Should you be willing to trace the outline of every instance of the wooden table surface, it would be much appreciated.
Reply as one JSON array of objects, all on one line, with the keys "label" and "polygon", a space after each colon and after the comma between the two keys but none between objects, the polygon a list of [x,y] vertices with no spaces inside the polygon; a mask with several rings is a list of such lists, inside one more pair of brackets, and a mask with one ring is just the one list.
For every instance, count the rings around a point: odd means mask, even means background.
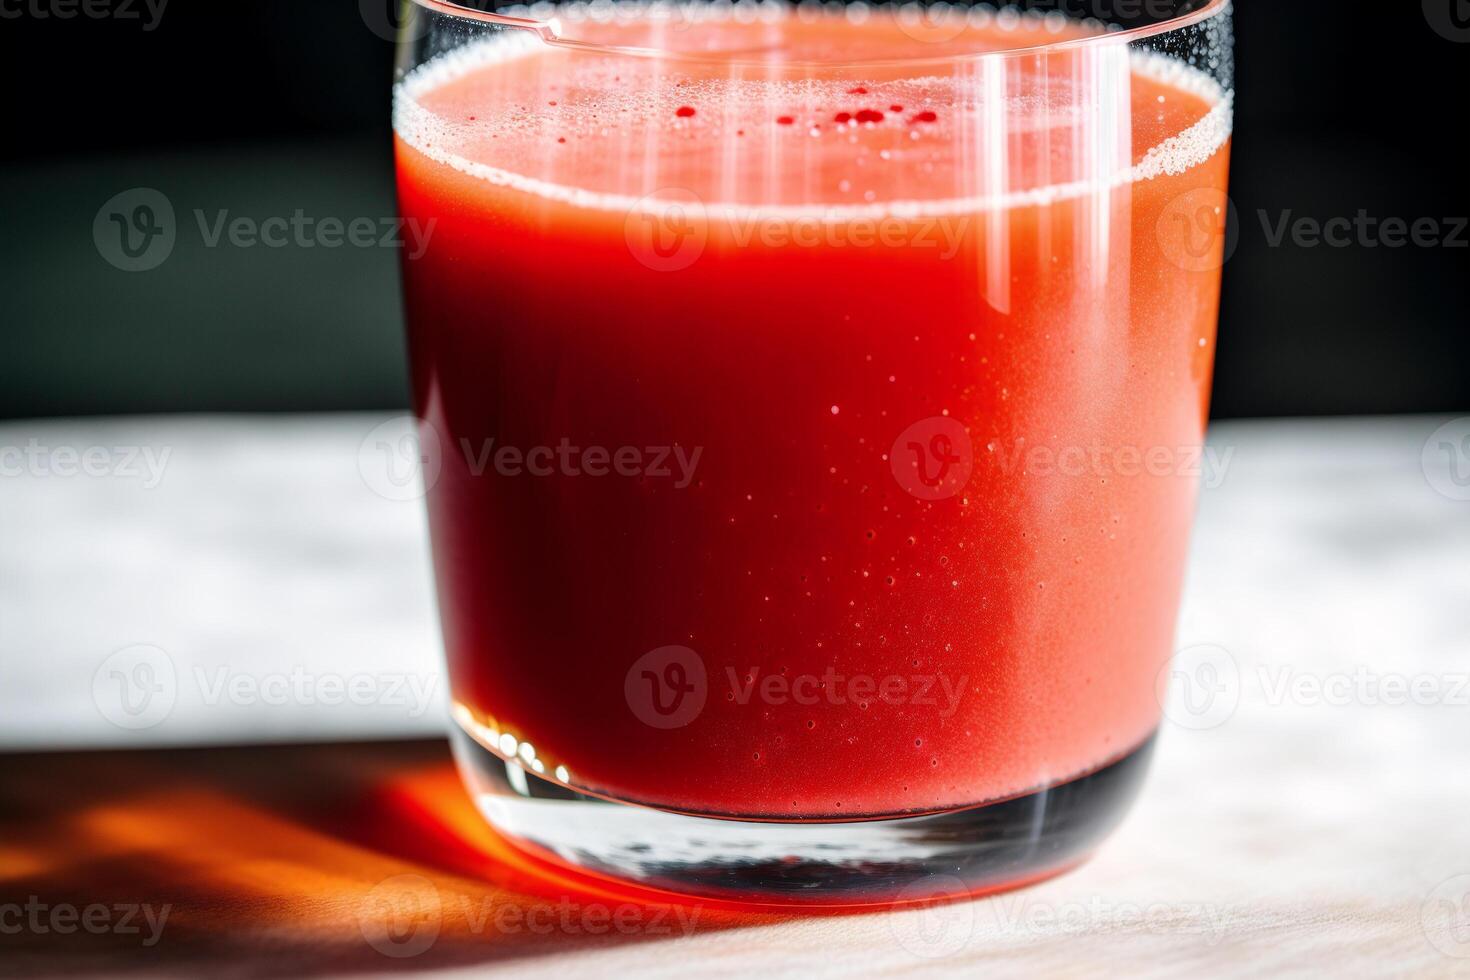
[{"label": "wooden table surface", "polygon": [[[146,419],[0,425],[0,445],[147,446],[172,449],[165,477],[151,488],[120,472],[86,479],[26,472],[0,479],[0,974],[6,976],[229,976],[498,973],[520,976],[833,976],[938,972],[986,976],[1363,975],[1470,976],[1470,542],[1470,501],[1432,436],[1445,418],[1222,425],[1212,439],[1229,466],[1203,498],[1180,634],[1181,697],[1171,703],[1145,794],[1120,831],[1081,870],[1025,890],[980,901],[820,915],[678,904],[537,866],[506,848],[479,819],[457,781],[442,741],[442,697],[418,502],[385,500],[359,468],[359,447],[380,419],[339,415],[307,420]],[[419,680],[422,697],[354,704],[209,699],[218,671],[260,679],[307,665],[313,673],[396,672]],[[139,643],[161,650],[177,681],[166,710],[136,725],[93,684],[108,657]]]}]

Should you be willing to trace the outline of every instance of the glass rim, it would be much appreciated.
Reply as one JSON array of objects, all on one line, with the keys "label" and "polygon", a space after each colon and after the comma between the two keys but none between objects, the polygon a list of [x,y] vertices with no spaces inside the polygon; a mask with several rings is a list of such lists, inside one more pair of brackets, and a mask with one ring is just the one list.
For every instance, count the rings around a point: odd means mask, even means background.
[{"label": "glass rim", "polygon": [[[533,32],[547,45],[564,50],[667,61],[739,66],[780,67],[784,69],[900,66],[930,63],[940,64],[973,63],[991,59],[1004,59],[1019,55],[1040,56],[1104,45],[1129,45],[1155,37],[1171,34],[1207,22],[1230,11],[1234,0],[1208,0],[1196,9],[1188,10],[1152,24],[1075,37],[976,52],[877,58],[784,59],[740,57],[740,52],[698,52],[592,42],[566,36],[556,16],[543,20],[483,11],[453,0],[410,0],[414,5],[433,14],[501,27]],[[1020,11],[1013,4],[995,7],[996,14],[1011,10],[1023,15],[1046,16],[1038,11]],[[869,9],[891,8],[898,10],[910,5],[872,4]],[[954,4],[946,9],[962,12],[968,9]],[[608,3],[614,11],[623,9],[620,4]],[[787,2],[786,6],[798,10],[799,4]],[[667,3],[677,10],[681,3]]]}]

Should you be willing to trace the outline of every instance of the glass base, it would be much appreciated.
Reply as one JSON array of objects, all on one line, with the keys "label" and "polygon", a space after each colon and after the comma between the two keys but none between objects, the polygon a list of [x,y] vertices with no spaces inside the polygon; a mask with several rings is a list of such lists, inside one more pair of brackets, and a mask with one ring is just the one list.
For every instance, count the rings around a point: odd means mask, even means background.
[{"label": "glass base", "polygon": [[938,813],[843,822],[774,822],[702,817],[610,801],[575,792],[506,760],[454,725],[451,743],[462,774],[480,811],[506,839],[532,855],[590,873],[685,896],[760,904],[846,906],[926,901],[1018,887],[1061,872],[1081,862],[1120,821],[1141,784],[1155,742],[1153,738],[1115,762],[1079,778],[1008,800]]}]

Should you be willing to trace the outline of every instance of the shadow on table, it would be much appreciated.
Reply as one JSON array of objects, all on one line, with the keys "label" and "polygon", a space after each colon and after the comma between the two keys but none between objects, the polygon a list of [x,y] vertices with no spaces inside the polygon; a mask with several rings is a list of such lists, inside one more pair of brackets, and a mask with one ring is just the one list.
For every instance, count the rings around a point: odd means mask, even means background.
[{"label": "shadow on table", "polygon": [[90,972],[194,975],[314,975],[468,965],[635,942],[668,942],[689,934],[778,921],[785,916],[705,903],[687,905],[560,871],[516,853],[488,829],[461,787],[444,742],[427,741],[306,746],[0,755],[0,961],[20,975],[55,976]]}]

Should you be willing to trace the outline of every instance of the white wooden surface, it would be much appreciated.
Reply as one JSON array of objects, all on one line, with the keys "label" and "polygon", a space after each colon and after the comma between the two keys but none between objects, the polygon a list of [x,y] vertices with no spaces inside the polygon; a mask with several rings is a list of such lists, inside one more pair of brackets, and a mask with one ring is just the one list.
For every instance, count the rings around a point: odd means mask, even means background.
[{"label": "white wooden surface", "polygon": [[[1203,496],[1180,632],[1180,693],[1192,678],[1196,712],[1174,703],[1145,795],[1122,829],[1085,868],[1047,884],[989,900],[893,913],[789,920],[775,925],[609,947],[570,948],[496,968],[523,976],[704,975],[835,976],[933,971],[978,976],[1131,976],[1308,974],[1470,976],[1470,507],[1451,478],[1452,457],[1425,444],[1446,418],[1243,423],[1216,427],[1216,451],[1233,452],[1223,481]],[[10,451],[0,461],[0,749],[410,735],[440,730],[443,693],[420,502],[385,499],[364,442],[386,416],[348,415],[301,418],[168,418],[8,423],[0,427],[0,447],[107,449],[100,475],[61,475]],[[140,643],[162,651],[176,684],[168,711],[123,728],[96,679],[111,657]],[[333,703],[330,678],[377,677],[362,703]],[[275,703],[265,693],[276,676],[315,692]],[[158,481],[128,451],[169,452]],[[219,682],[242,676],[245,694],[220,694]],[[112,663],[136,668],[136,652]]]}]

